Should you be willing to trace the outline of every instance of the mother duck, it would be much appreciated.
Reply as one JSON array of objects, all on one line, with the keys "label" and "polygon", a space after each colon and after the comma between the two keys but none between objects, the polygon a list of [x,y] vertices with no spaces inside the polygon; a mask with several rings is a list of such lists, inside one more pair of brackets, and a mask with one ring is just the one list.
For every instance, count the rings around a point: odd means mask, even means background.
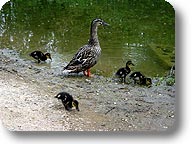
[{"label": "mother duck", "polygon": [[96,64],[98,60],[101,53],[101,50],[97,34],[97,30],[99,25],[106,26],[110,25],[108,24],[101,19],[94,19],[91,23],[90,34],[90,38],[88,42],[89,43],[85,45],[80,48],[69,63],[65,68],[64,66],[64,71],[62,72],[76,73],[83,72],[84,75],[89,77],[91,76],[90,69],[92,67]]}]

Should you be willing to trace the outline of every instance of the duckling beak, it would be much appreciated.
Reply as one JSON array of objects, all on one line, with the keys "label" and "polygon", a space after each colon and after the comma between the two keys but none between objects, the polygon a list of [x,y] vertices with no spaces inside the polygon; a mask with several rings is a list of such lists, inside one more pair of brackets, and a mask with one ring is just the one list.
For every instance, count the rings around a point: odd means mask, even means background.
[{"label": "duckling beak", "polygon": [[79,111],[80,111],[79,107],[77,105],[76,110]]}]

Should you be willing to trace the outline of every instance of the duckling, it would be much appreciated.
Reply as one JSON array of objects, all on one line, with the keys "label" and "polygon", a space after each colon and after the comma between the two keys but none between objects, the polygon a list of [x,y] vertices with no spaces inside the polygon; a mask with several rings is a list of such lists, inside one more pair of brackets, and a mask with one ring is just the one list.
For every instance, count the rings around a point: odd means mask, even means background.
[{"label": "duckling", "polygon": [[129,66],[131,65],[135,66],[134,65],[131,60],[127,61],[126,66],[126,67],[121,68],[117,71],[115,75],[120,78],[121,78],[122,82],[126,83],[125,82],[126,77],[131,71],[131,70]]},{"label": "duckling", "polygon": [[110,25],[108,24],[101,19],[97,19],[99,18],[95,19],[91,22],[90,34],[90,38],[88,42],[89,43],[85,45],[80,48],[69,63],[65,68],[64,66],[64,71],[62,72],[76,73],[83,72],[84,75],[89,77],[91,76],[90,69],[92,67],[96,64],[98,60],[101,53],[101,50],[98,38],[97,31],[99,25],[106,26]]},{"label": "duckling", "polygon": [[133,72],[129,77],[134,80],[134,84],[138,83],[139,84],[142,82],[140,81],[146,77],[140,72]]},{"label": "duckling", "polygon": [[46,53],[44,54],[43,52],[39,51],[33,51],[33,52],[29,54],[29,55],[33,57],[33,58],[38,60],[38,64],[39,63],[42,61],[46,61],[48,58],[52,60],[51,55],[50,53]]},{"label": "duckling", "polygon": [[71,107],[75,107],[77,111],[81,111],[79,109],[79,102],[78,101],[73,99],[72,95],[68,94],[70,93],[65,92],[61,92],[59,93],[54,97],[60,99],[61,99],[62,102],[66,110],[69,111],[73,108]]},{"label": "duckling", "polygon": [[141,79],[140,85],[145,85],[143,86],[151,87],[152,83],[152,82],[151,78],[150,78],[144,77],[146,78]]},{"label": "duckling", "polygon": [[144,76],[141,72],[134,72],[130,75],[130,79],[131,78],[134,80],[134,84],[144,85],[150,87],[152,83],[152,82],[151,78],[148,78]]}]

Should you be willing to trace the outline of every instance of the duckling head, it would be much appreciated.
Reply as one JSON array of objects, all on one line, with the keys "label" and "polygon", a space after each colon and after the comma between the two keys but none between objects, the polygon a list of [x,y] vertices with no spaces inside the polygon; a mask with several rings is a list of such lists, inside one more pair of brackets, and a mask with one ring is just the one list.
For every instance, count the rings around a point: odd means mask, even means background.
[{"label": "duckling head", "polygon": [[146,78],[146,84],[147,86],[151,86],[152,82],[151,78]]},{"label": "duckling head", "polygon": [[73,100],[73,101],[72,105],[77,109],[75,110],[80,111],[79,106],[79,102],[77,100]]},{"label": "duckling head", "polygon": [[53,98],[62,99],[61,96],[62,95],[57,94],[59,95],[57,95]]},{"label": "duckling head", "polygon": [[130,66],[130,65],[134,66],[134,65],[131,60],[128,60],[126,64],[126,66]]},{"label": "duckling head", "polygon": [[51,54],[50,53],[46,53],[45,55],[47,59],[48,57],[52,62]]}]

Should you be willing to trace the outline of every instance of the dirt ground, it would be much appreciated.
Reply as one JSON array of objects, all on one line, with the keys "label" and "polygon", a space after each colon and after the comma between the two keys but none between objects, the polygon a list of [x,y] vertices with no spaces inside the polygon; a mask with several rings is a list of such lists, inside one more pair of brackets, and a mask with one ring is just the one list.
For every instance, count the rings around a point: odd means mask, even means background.
[{"label": "dirt ground", "polygon": [[[107,78],[95,75],[93,77],[89,78],[79,75],[66,76],[61,73],[64,63],[60,63],[54,67],[49,64],[38,64],[31,60],[22,59],[17,52],[9,49],[0,49],[0,117],[2,122],[5,127],[12,131],[164,131],[173,127],[175,122],[175,85],[171,86],[167,86],[163,84],[157,86],[153,84],[151,88],[137,86],[132,84],[123,84],[118,82],[112,78]],[[80,102],[80,111],[73,110],[69,112],[65,110],[61,102],[57,100],[54,96],[61,91],[69,92],[72,96]]]}]

